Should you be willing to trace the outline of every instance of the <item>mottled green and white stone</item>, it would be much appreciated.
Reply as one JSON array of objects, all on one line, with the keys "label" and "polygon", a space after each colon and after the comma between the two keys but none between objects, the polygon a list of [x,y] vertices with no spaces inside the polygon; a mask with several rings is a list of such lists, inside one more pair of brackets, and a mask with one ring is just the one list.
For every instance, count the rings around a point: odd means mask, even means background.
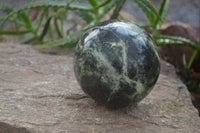
[{"label": "mottled green and white stone", "polygon": [[141,100],[151,91],[157,80],[160,70],[160,59],[158,54],[156,45],[149,34],[135,24],[127,21],[113,20],[101,23],[98,25],[93,27],[86,32],[81,39],[76,47],[74,68],[76,77],[82,89],[86,93],[96,101],[105,105],[111,108],[119,108],[124,107]]}]

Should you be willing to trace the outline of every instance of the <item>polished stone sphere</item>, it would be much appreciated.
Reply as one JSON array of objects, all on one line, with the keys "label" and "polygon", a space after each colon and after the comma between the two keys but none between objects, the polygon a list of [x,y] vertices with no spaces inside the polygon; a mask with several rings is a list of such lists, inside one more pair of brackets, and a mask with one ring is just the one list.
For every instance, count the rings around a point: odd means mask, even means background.
[{"label": "polished stone sphere", "polygon": [[160,60],[158,52],[157,47],[150,35],[141,28],[134,23],[128,21],[114,20],[109,20],[101,23],[89,29],[82,37],[76,47],[74,67],[75,75],[80,85],[84,92],[96,101],[110,108],[120,108],[125,107],[133,103],[137,103],[150,93],[158,78],[160,71]]}]

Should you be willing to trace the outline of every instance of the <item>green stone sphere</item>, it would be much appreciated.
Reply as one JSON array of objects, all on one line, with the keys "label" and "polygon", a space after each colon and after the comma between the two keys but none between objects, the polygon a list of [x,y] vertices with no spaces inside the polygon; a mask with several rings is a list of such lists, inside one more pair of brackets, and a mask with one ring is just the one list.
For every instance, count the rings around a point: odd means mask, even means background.
[{"label": "green stone sphere", "polygon": [[157,47],[150,35],[141,28],[134,23],[128,21],[114,20],[109,20],[101,23],[91,28],[83,35],[78,44],[76,48],[74,66],[75,75],[83,91],[97,102],[102,104],[110,108],[116,108],[114,109],[125,107],[133,103],[137,103],[150,93],[158,78],[160,71],[160,60],[158,52]]}]

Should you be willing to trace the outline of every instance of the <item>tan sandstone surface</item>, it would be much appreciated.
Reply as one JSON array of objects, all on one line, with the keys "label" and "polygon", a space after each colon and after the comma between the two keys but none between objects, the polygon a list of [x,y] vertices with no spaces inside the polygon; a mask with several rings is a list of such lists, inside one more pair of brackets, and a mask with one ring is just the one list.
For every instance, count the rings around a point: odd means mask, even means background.
[{"label": "tan sandstone surface", "polygon": [[86,96],[80,88],[74,76],[73,65],[73,52],[49,52],[52,54],[37,51],[30,46],[4,43],[0,43],[0,133],[176,133],[200,133],[200,119],[197,110],[192,106],[189,94],[185,86],[175,74],[173,66],[163,61],[162,62],[161,72],[158,81],[150,94],[136,106],[134,106],[118,110],[110,110],[101,105],[97,104],[93,100]]}]

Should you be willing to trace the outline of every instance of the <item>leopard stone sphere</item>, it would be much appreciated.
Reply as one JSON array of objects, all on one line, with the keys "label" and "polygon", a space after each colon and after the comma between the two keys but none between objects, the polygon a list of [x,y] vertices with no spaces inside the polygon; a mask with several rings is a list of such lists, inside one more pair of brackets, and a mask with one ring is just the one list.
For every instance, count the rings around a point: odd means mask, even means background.
[{"label": "leopard stone sphere", "polygon": [[133,103],[137,103],[150,93],[158,78],[160,71],[160,60],[158,52],[156,45],[150,35],[141,28],[135,24],[131,22],[127,21],[115,20],[109,20],[101,23],[91,28],[83,35],[78,44],[76,48],[74,66],[75,75],[83,91],[97,102],[114,109],[125,107]]}]

